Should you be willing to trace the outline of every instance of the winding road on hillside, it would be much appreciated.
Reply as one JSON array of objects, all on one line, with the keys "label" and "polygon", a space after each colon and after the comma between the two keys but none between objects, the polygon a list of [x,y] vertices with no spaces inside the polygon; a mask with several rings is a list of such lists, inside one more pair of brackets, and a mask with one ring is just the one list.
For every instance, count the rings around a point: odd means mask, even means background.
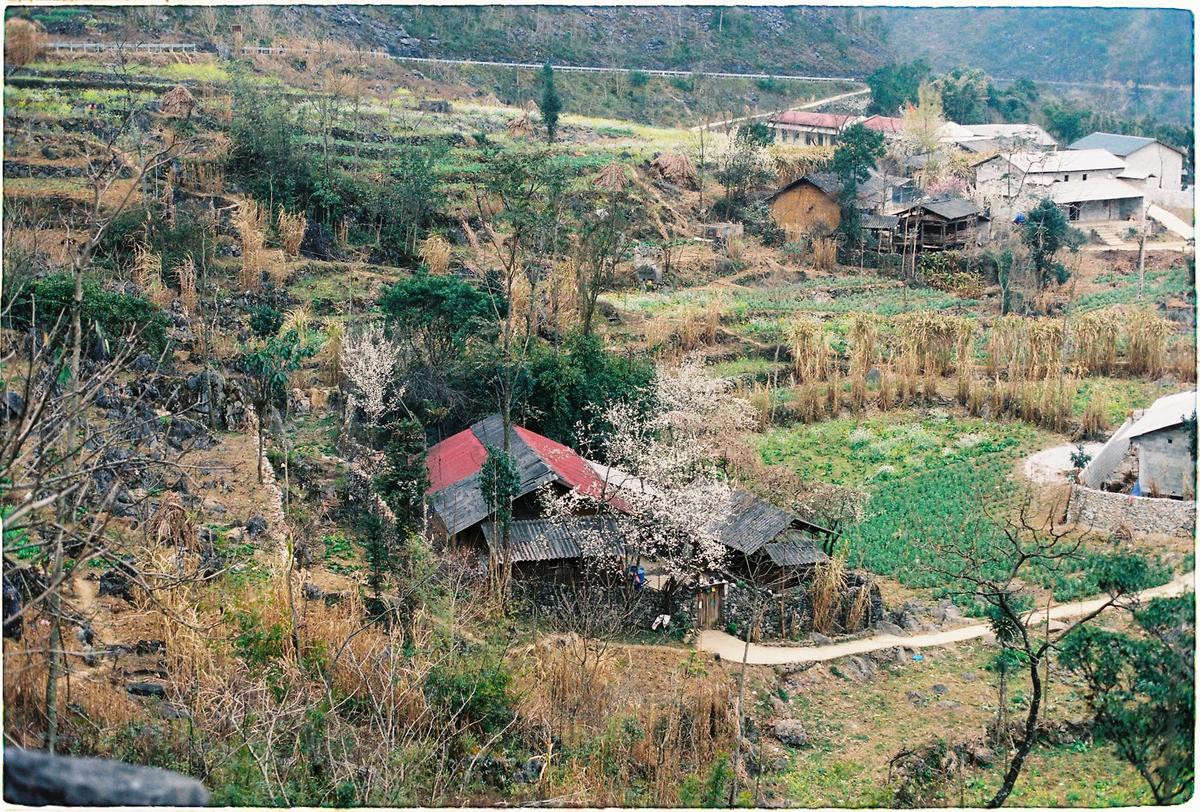
[{"label": "winding road on hillside", "polygon": [[[746,661],[752,665],[773,665],[824,661],[896,647],[916,649],[943,646],[975,639],[992,637],[988,624],[980,623],[934,633],[926,633],[909,636],[903,635],[880,634],[862,639],[811,647],[761,645],[751,643]],[[745,642],[717,629],[702,631],[696,645],[700,650],[719,655],[722,659],[737,662],[742,660]],[[1061,620],[1079,617],[1100,608],[1108,599],[1103,597],[1085,601],[1060,604],[1049,608],[1050,620]],[[1141,599],[1178,595],[1194,590],[1195,571],[1177,576],[1166,584],[1138,593]],[[1038,612],[1040,619],[1045,617],[1044,609]]]},{"label": "winding road on hillside", "polygon": [[[849,98],[861,96],[870,92],[869,88],[863,88],[857,90],[819,99],[793,107],[787,108],[787,111],[799,111],[806,110]],[[716,122],[710,122],[690,128],[692,132],[704,129],[711,129],[723,127],[743,121],[766,117],[782,111],[772,111],[739,117]]]}]

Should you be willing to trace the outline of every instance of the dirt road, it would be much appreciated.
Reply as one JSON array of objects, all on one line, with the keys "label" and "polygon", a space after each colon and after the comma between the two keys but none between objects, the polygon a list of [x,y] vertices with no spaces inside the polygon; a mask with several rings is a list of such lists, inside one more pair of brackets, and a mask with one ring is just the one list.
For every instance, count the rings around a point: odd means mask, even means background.
[{"label": "dirt road", "polygon": [[[775,646],[751,644],[747,658],[748,664],[761,665],[827,661],[850,655],[861,654],[893,647],[918,648],[935,647],[992,636],[988,625],[980,623],[940,632],[919,634],[910,636],[882,634],[863,639],[812,647]],[[709,630],[701,633],[696,647],[701,650],[719,655],[722,659],[741,662],[745,642],[721,631]],[[1051,607],[1049,615],[1052,620],[1064,620],[1078,617],[1101,607],[1107,599],[1098,598],[1086,601],[1067,603]],[[1194,590],[1195,572],[1190,572],[1177,577],[1167,584],[1139,593],[1143,599],[1181,594]],[[1038,616],[1045,617],[1044,610]]]},{"label": "dirt road", "polygon": [[[815,100],[804,104],[789,108],[787,110],[805,110],[845,99],[863,95],[870,92],[869,88],[861,89]],[[752,115],[733,118],[717,122],[712,122],[692,127],[690,131],[699,131],[703,129],[716,129],[740,122],[769,116],[780,111],[771,111]]]}]

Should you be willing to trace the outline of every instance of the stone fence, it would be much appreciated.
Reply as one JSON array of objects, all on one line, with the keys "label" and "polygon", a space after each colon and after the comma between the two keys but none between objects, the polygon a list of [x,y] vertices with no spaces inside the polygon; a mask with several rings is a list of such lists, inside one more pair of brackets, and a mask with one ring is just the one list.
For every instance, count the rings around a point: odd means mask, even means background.
[{"label": "stone fence", "polygon": [[1111,532],[1126,528],[1141,533],[1189,537],[1195,534],[1196,501],[1144,497],[1098,490],[1077,484],[1073,488],[1068,508],[1068,520],[1098,530]]}]

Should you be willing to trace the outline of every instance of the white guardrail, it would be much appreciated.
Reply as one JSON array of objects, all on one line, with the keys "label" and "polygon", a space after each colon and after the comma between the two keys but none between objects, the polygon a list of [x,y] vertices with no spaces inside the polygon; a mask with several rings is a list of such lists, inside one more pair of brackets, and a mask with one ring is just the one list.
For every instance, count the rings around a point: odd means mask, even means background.
[{"label": "white guardrail", "polygon": [[[553,69],[559,72],[637,74],[666,77],[687,77],[694,76],[741,79],[823,82],[862,82],[860,77],[815,76],[786,74],[748,73],[627,68],[552,64]],[[140,43],[123,45],[93,42],[52,42],[47,45],[50,50],[93,52],[121,49],[146,52],[195,52],[199,49],[195,43]],[[462,60],[422,57],[398,56],[382,51],[354,51],[349,52],[363,57],[392,60],[396,62],[509,68],[542,69],[543,63],[511,62],[480,60]],[[243,54],[305,56],[322,52],[318,49],[273,47],[269,46],[244,46],[240,49]]]}]

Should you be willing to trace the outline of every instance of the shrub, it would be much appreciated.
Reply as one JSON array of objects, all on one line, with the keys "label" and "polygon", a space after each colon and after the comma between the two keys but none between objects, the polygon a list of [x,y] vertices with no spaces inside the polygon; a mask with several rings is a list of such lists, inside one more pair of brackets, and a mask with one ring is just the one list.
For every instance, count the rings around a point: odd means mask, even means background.
[{"label": "shrub", "polygon": [[[468,338],[486,331],[489,325],[494,323],[497,315],[507,315],[507,303],[494,293],[489,293],[455,276],[439,276],[419,272],[389,288],[381,299],[380,304],[384,312],[404,330],[421,333],[424,341],[432,350],[459,349]],[[431,355],[440,355],[435,350]]]},{"label": "shrub", "polygon": [[439,664],[433,667],[426,676],[424,690],[427,701],[451,723],[456,723],[463,728],[477,727],[485,734],[491,734],[506,724],[512,717],[511,699],[508,694],[511,677],[500,662],[480,664],[463,661],[455,664]]},{"label": "shrub", "polygon": [[649,75],[643,71],[637,70],[632,70],[628,76],[630,85],[633,87],[638,88],[645,86],[649,80]]},{"label": "shrub", "polygon": [[[83,308],[81,314],[81,324],[84,335],[96,331],[103,340],[132,336],[150,351],[157,354],[165,348],[168,318],[161,309],[145,298],[103,289],[95,280],[85,279],[83,283]],[[57,274],[16,286],[15,291],[5,293],[12,298],[5,302],[13,328],[26,329],[35,323],[42,329],[50,328],[61,315],[63,327],[67,326],[74,295],[74,281],[69,274]]]},{"label": "shrub", "polygon": [[276,335],[282,326],[284,318],[282,313],[269,305],[260,305],[253,308],[250,314],[249,325],[254,334],[261,338],[266,338]]}]

